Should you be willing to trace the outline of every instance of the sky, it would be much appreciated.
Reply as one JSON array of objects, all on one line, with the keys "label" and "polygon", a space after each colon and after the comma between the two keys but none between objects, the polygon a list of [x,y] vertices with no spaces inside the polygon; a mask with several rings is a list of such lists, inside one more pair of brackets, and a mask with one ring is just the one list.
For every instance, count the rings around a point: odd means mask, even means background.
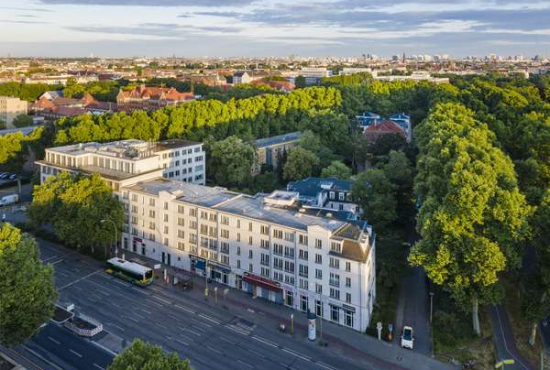
[{"label": "sky", "polygon": [[95,56],[104,57],[176,56],[181,57],[253,57],[298,55],[303,56],[359,56],[363,54],[386,56],[397,54],[448,54],[453,57],[482,56],[493,53],[501,55],[550,55],[550,0],[0,0],[0,56],[71,57]]}]

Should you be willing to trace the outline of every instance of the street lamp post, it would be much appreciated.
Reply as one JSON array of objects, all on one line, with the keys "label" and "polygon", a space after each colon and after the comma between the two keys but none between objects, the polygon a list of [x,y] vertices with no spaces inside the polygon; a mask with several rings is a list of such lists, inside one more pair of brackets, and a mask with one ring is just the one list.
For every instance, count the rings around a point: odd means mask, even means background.
[{"label": "street lamp post", "polygon": [[432,324],[433,316],[433,300],[434,292],[429,292],[430,298],[430,325]]},{"label": "street lamp post", "polygon": [[103,223],[108,222],[112,223],[113,227],[114,227],[115,241],[115,257],[118,257],[118,250],[117,233],[117,228],[115,222],[110,219],[103,219],[99,222]]}]

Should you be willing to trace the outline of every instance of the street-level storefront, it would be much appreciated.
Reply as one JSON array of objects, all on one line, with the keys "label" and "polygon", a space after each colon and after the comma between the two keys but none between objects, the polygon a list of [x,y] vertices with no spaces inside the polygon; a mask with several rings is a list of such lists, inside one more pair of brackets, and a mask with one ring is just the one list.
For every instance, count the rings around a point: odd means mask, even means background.
[{"label": "street-level storefront", "polygon": [[222,265],[215,262],[210,261],[208,262],[208,266],[210,269],[210,278],[214,281],[227,285],[229,282],[229,276],[231,272],[231,270],[229,266]]},{"label": "street-level storefront", "polygon": [[205,276],[206,270],[206,259],[193,255],[190,254],[189,257],[190,257],[191,271],[199,275],[204,276]]},{"label": "street-level storefront", "polygon": [[243,284],[243,288],[254,297],[260,297],[273,302],[281,304],[283,303],[283,290],[278,282],[274,281],[252,274],[245,272],[242,280]]}]

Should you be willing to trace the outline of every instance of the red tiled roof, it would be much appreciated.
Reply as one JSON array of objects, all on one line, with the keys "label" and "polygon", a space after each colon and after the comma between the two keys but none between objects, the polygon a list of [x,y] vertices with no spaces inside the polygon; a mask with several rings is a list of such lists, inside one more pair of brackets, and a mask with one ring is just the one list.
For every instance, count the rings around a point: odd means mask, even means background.
[{"label": "red tiled roof", "polygon": [[61,116],[70,117],[71,117],[84,114],[87,112],[84,108],[74,107],[56,107],[51,110],[54,114]]},{"label": "red tiled roof", "polygon": [[33,104],[32,103],[32,108],[35,109],[50,109],[54,107],[55,105],[48,99],[44,96],[43,95],[40,99]]},{"label": "red tiled roof", "polygon": [[397,124],[396,122],[389,120],[384,120],[376,124],[374,124],[368,127],[365,131],[365,133],[371,132],[388,133],[395,133],[404,134],[405,132],[402,127]]}]

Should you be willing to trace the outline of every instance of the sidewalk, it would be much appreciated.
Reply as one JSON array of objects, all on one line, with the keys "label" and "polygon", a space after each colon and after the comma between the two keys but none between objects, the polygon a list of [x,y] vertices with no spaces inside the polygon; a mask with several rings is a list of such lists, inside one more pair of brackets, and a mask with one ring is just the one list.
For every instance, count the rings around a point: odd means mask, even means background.
[{"label": "sidewalk", "polygon": [[[155,282],[156,286],[162,287],[173,294],[177,294],[222,310],[222,314],[227,315],[227,310],[233,314],[256,324],[264,329],[277,332],[280,323],[285,323],[286,327],[290,329],[290,315],[294,314],[294,333],[291,339],[304,343],[312,343],[307,340],[307,318],[305,313],[259,298],[254,298],[247,293],[218,283],[209,283],[209,298],[204,298],[205,279],[189,272],[164,266],[169,276],[178,275],[185,275],[193,278],[193,289],[187,291],[164,282],[161,275]],[[414,369],[423,370],[454,369],[450,364],[445,364],[413,351],[403,349],[397,345],[391,344],[327,321],[323,319],[323,340],[326,344],[328,350],[344,356],[369,363],[383,369],[393,370]],[[149,261],[151,265],[159,262],[125,250],[126,259],[136,258]],[[218,287],[217,305],[215,301],[214,287]],[[224,298],[223,291],[229,287],[229,293]]]}]

